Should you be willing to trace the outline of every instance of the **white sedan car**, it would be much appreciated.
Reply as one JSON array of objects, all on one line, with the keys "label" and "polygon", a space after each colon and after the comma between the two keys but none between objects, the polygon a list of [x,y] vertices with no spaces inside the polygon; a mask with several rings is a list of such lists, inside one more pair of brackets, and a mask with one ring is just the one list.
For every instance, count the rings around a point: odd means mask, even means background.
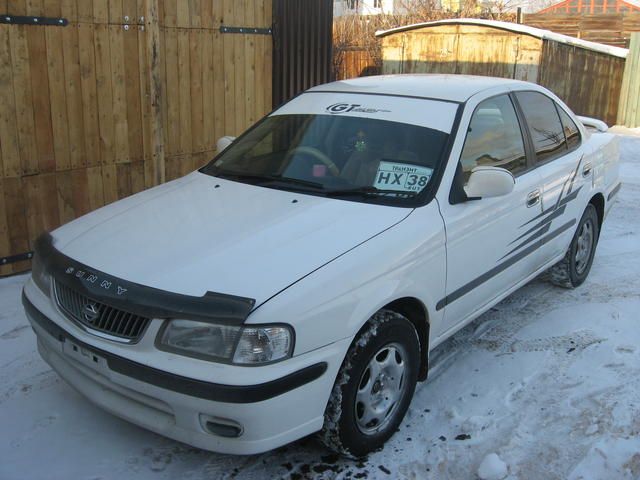
[{"label": "white sedan car", "polygon": [[39,353],[63,378],[96,405],[149,430],[204,449],[237,454],[261,453],[318,431],[327,447],[358,457],[381,446],[396,431],[410,403],[417,382],[427,379],[430,350],[516,289],[549,268],[551,281],[568,288],[580,285],[589,273],[602,224],[619,189],[617,144],[600,121],[575,116],[556,96],[540,86],[519,81],[470,76],[404,75],[345,80],[313,88],[276,110],[236,140],[222,139],[218,156],[201,170],[97,210],[38,239],[32,275],[24,289],[23,302],[38,339]]}]

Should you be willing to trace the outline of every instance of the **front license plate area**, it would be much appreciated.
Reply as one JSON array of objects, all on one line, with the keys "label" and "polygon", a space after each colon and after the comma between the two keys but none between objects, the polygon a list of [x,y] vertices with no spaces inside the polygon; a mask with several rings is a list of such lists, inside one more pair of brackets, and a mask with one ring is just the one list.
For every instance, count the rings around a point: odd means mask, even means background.
[{"label": "front license plate area", "polygon": [[379,164],[373,186],[379,189],[386,190],[392,190],[400,192],[413,192],[417,193],[421,191],[425,188],[431,177],[433,169],[423,166],[406,163],[385,161],[383,159]]},{"label": "front license plate area", "polygon": [[107,364],[105,359],[86,347],[79,346],[73,342],[66,339],[63,345],[63,350],[64,354],[76,361],[98,372],[103,373],[107,368]]}]

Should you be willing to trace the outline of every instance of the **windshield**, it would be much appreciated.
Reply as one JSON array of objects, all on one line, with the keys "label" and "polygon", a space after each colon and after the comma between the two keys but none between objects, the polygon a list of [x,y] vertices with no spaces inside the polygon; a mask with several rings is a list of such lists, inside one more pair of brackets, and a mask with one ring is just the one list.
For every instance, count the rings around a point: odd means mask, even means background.
[{"label": "windshield", "polygon": [[241,138],[201,171],[214,176],[274,188],[374,202],[376,197],[401,203],[417,196],[427,187],[440,163],[449,134],[439,130],[398,122],[363,117],[316,114],[271,115]]}]

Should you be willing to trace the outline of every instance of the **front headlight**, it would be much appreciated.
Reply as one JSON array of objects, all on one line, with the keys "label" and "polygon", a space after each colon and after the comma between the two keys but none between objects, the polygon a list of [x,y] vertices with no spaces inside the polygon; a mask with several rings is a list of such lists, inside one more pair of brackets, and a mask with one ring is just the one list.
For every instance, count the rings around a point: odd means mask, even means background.
[{"label": "front headlight", "polygon": [[231,326],[192,320],[175,319],[167,322],[158,337],[157,346],[162,350],[203,359],[235,364],[252,365],[270,363],[290,357],[293,349],[293,334],[289,326],[279,325]]},{"label": "front headlight", "polygon": [[42,262],[37,253],[32,257],[32,278],[35,284],[47,295],[49,295],[51,290],[51,277],[46,271]]}]

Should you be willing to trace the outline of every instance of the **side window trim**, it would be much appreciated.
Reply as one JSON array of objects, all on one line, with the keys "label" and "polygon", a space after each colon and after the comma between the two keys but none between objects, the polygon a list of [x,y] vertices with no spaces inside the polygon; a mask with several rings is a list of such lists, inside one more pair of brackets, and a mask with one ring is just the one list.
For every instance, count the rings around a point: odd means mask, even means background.
[{"label": "side window trim", "polygon": [[[518,91],[511,91],[509,95],[515,110],[520,125],[521,133],[523,137],[527,162],[527,167],[521,174],[527,173],[533,170],[537,167],[535,150],[532,137],[531,136],[529,126],[521,106],[515,94]],[[521,92],[525,90],[517,90]]]}]

